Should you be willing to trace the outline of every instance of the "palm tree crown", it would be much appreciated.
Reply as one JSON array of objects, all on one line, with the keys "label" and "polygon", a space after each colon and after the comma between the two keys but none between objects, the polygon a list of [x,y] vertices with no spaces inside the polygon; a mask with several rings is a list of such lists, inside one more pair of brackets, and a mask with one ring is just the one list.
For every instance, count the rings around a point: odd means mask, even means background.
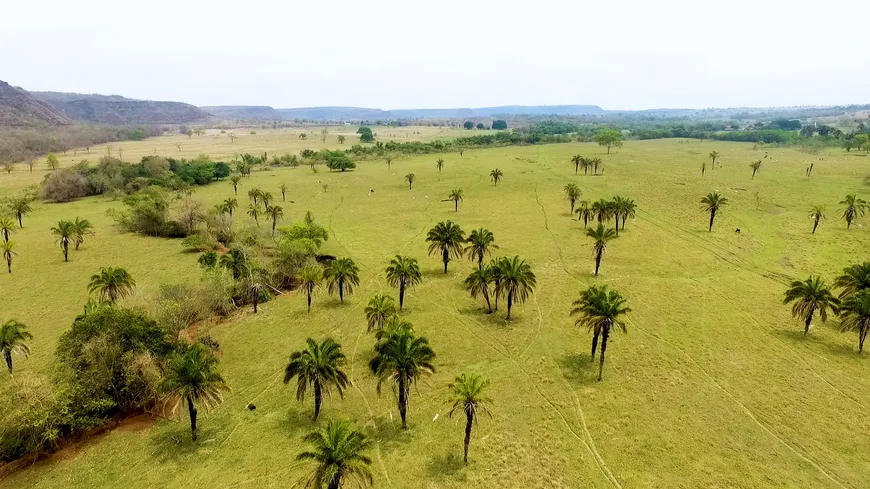
[{"label": "palm tree crown", "polygon": [[62,220],[58,222],[57,226],[51,228],[52,233],[59,237],[57,242],[62,250],[64,255],[64,261],[68,261],[68,255],[69,245],[75,236],[75,224],[71,221]]},{"label": "palm tree crown", "polygon": [[84,243],[84,237],[87,235],[93,235],[94,233],[92,224],[87,220],[76,217],[73,223],[74,233],[73,240],[75,244],[75,249],[78,250],[80,245]]},{"label": "palm tree crown", "polygon": [[90,293],[99,295],[100,299],[105,302],[113,303],[131,293],[136,284],[135,280],[124,268],[118,267],[106,267],[101,269],[99,273],[92,275],[88,288]]},{"label": "palm tree crown", "polygon": [[447,273],[448,262],[453,258],[458,258],[462,256],[464,252],[462,245],[465,240],[464,232],[458,225],[451,221],[442,221],[432,228],[427,235],[426,241],[430,243],[428,249],[428,253],[430,256],[439,252],[441,253],[444,266],[444,273]]},{"label": "palm tree crown", "polygon": [[391,286],[399,288],[399,310],[403,309],[404,298],[406,289],[414,286],[418,284],[422,281],[422,277],[417,260],[414,258],[400,255],[396,255],[391,261],[389,265],[386,269],[386,277]]},{"label": "palm tree crown", "polygon": [[497,186],[498,182],[499,182],[503,175],[503,173],[500,169],[496,168],[490,172],[491,181]]},{"label": "palm tree crown", "polygon": [[316,265],[308,265],[299,270],[298,280],[302,289],[306,292],[307,296],[308,312],[310,312],[312,295],[321,282],[323,274],[322,269]]},{"label": "palm tree crown", "polygon": [[500,260],[498,266],[499,283],[497,287],[496,294],[505,296],[507,303],[507,311],[506,320],[511,320],[511,308],[514,303],[523,303],[536,286],[536,276],[532,271],[530,266],[525,260],[521,260],[517,255],[513,257]]},{"label": "palm tree crown", "polygon": [[840,328],[841,332],[854,331],[858,331],[859,335],[859,353],[863,353],[863,346],[868,333],[870,330],[870,290],[865,289],[855,295],[847,297],[842,303],[840,310],[841,323]]},{"label": "palm tree crown", "polygon": [[814,234],[821,220],[826,219],[825,213],[826,209],[824,206],[816,205],[810,209],[809,217],[813,220],[813,227],[812,234]]},{"label": "palm tree crown", "polygon": [[570,214],[573,215],[576,202],[581,197],[582,193],[580,189],[576,184],[572,183],[568,183],[564,188],[565,195],[570,204]]},{"label": "palm tree crown", "polygon": [[581,293],[580,299],[573,301],[574,307],[569,314],[581,316],[574,323],[579,326],[585,326],[594,333],[592,348],[592,356],[594,356],[599,334],[602,340],[601,347],[598,381],[602,379],[607,342],[612,328],[616,327],[627,333],[627,329],[622,317],[632,310],[625,305],[626,301],[619,292],[610,290],[605,286],[592,286]]},{"label": "palm tree crown", "polygon": [[323,275],[326,281],[329,293],[332,294],[337,292],[342,302],[345,294],[352,295],[355,286],[359,286],[359,268],[351,258],[340,258],[332,261],[326,268]]},{"label": "palm tree crown", "polygon": [[463,199],[463,193],[462,189],[453,189],[447,198],[455,203],[455,211],[458,212],[458,205]]},{"label": "palm tree crown", "polygon": [[0,216],[0,234],[2,234],[4,241],[8,242],[10,238],[10,234],[14,234],[17,230],[15,222],[12,218],[4,216]]},{"label": "palm tree crown", "polygon": [[491,381],[477,374],[466,375],[461,373],[450,386],[452,407],[449,413],[451,417],[455,411],[462,411],[466,416],[466,423],[464,447],[464,462],[468,464],[468,452],[473,424],[477,419],[479,412],[492,416],[488,406],[491,400],[484,396],[484,391]]},{"label": "palm tree crown", "polygon": [[217,372],[218,360],[208,348],[199,342],[186,348],[183,353],[175,352],[168,356],[165,363],[165,375],[160,385],[160,390],[167,395],[167,402],[171,412],[176,413],[182,404],[187,404],[190,418],[192,438],[195,442],[197,438],[196,425],[198,412],[196,405],[209,409],[221,403],[223,399],[222,393],[230,390],[221,375]]},{"label": "palm tree crown", "polygon": [[464,284],[467,290],[470,294],[472,298],[476,298],[481,294],[484,298],[487,305],[488,313],[492,313],[492,308],[490,300],[490,285],[493,281],[492,266],[488,266],[479,268],[472,271],[470,275],[465,279]]},{"label": "palm tree crown", "polygon": [[793,281],[785,293],[784,304],[793,302],[792,311],[793,316],[805,321],[805,334],[809,331],[814,314],[818,312],[823,322],[827,320],[827,309],[831,308],[836,314],[839,304],[839,300],[833,296],[830,290],[821,278],[816,276],[810,276],[806,281]]},{"label": "palm tree crown", "polygon": [[849,266],[844,269],[842,274],[835,279],[834,286],[841,289],[839,296],[841,300],[847,297],[855,295],[861,291],[866,289],[870,289],[870,262],[863,263]]},{"label": "palm tree crown", "polygon": [[398,407],[402,421],[402,428],[407,430],[407,422],[406,418],[408,403],[408,398],[412,384],[423,375],[434,373],[435,369],[433,363],[435,354],[425,337],[416,338],[410,328],[403,328],[393,332],[382,342],[377,345],[375,351],[375,357],[370,360],[370,368],[373,374],[378,378],[377,391],[380,395],[382,383],[389,381],[395,385],[398,395]]},{"label": "palm tree crown", "polygon": [[712,228],[716,214],[721,208],[722,206],[727,205],[728,199],[722,196],[718,191],[714,191],[701,199],[700,203],[701,203],[703,210],[710,213],[709,227],[708,231],[712,231]]},{"label": "palm tree crown", "polygon": [[11,266],[13,257],[19,254],[15,251],[16,243],[11,241],[3,241],[0,245],[0,256],[6,261],[7,265],[8,273],[12,274]]},{"label": "palm tree crown", "polygon": [[415,174],[413,173],[408,173],[405,177],[405,181],[407,181],[409,185],[409,190],[412,189],[413,182],[415,181]]},{"label": "palm tree crown", "polygon": [[26,359],[30,355],[30,350],[25,341],[33,338],[32,334],[26,331],[26,326],[16,320],[12,319],[4,323],[0,328],[0,349],[5,359],[10,376],[13,372],[12,353],[24,355]]},{"label": "palm tree crown", "polygon": [[364,311],[367,319],[368,331],[375,329],[382,330],[387,322],[396,315],[396,309],[394,301],[391,297],[380,294],[376,294],[369,302]]},{"label": "palm tree crown", "polygon": [[479,228],[471,232],[466,242],[467,246],[465,247],[464,252],[472,261],[477,260],[479,269],[482,268],[482,262],[485,256],[489,255],[493,249],[498,249],[498,246],[494,244],[494,234],[490,231],[484,228]]},{"label": "palm tree crown", "polygon": [[867,203],[864,199],[858,198],[856,194],[849,194],[839,203],[844,206],[842,213],[842,217],[847,221],[847,229],[849,228],[854,220],[864,214],[867,207]]},{"label": "palm tree crown", "polygon": [[343,391],[350,383],[347,376],[341,367],[345,362],[346,358],[342,351],[341,345],[329,337],[319,344],[309,337],[306,341],[307,348],[293,353],[285,370],[284,383],[288,384],[293,378],[297,376],[297,387],[296,394],[298,402],[304,401],[304,397],[309,387],[314,391],[315,402],[314,421],[318,418],[321,406],[323,392],[330,393],[330,385],[334,385],[339,394],[343,399]]},{"label": "palm tree crown", "polygon": [[325,429],[315,431],[305,436],[303,440],[313,446],[310,451],[305,451],[296,456],[296,460],[312,460],[317,464],[305,486],[320,489],[340,489],[353,484],[357,487],[364,488],[373,484],[373,477],[369,467],[373,462],[364,452],[371,447],[371,443],[363,433],[353,429],[349,421],[343,420],[334,420],[329,422]]},{"label": "palm tree crown", "polygon": [[593,256],[595,259],[595,274],[597,277],[598,274],[602,258],[607,249],[607,243],[618,237],[614,229],[610,228],[606,228],[604,224],[599,223],[597,227],[586,229],[586,235],[594,240],[593,245]]}]

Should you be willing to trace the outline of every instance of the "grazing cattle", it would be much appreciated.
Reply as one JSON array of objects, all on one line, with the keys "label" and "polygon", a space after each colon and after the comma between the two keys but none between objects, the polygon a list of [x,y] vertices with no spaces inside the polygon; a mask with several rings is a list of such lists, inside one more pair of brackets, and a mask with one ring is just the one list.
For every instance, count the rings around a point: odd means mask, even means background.
[{"label": "grazing cattle", "polygon": [[741,233],[741,229],[740,228],[736,228],[735,233],[739,233],[737,234]]}]

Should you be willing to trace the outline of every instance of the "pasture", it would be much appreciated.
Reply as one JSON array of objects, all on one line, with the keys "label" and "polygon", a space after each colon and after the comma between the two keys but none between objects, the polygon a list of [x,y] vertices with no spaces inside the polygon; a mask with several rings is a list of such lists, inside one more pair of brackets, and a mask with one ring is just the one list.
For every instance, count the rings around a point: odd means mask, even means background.
[{"label": "pasture", "polygon": [[[320,290],[308,315],[303,294],[285,293],[262,305],[258,315],[245,308],[224,321],[200,327],[222,344],[221,372],[232,389],[221,406],[200,418],[200,442],[190,442],[186,419],[131,422],[4,477],[0,487],[130,488],[165,487],[298,487],[311,466],[295,460],[311,427],[312,401],[296,402],[294,386],[281,383],[290,353],[302,348],[305,339],[331,337],[343,345],[353,386],[343,396],[326,397],[319,426],[339,416],[351,419],[374,439],[372,470],[377,488],[492,488],[783,487],[866,488],[870,467],[865,448],[870,442],[868,358],[857,354],[857,334],[838,332],[836,318],[815,322],[808,336],[781,301],[788,282],[818,273],[829,282],[847,265],[868,260],[870,234],[865,218],[847,230],[836,204],[848,193],[870,194],[862,184],[870,159],[837,151],[812,156],[793,149],[771,148],[754,180],[748,165],[766,153],[747,144],[704,141],[630,141],[610,155],[592,142],[485,149],[453,154],[395,158],[390,169],[383,161],[360,161],[355,171],[314,173],[306,167],[259,171],[241,181],[239,200],[254,186],[280,196],[279,185],[289,185],[283,225],[301,219],[307,210],[331,233],[323,252],[354,259],[360,268],[361,285],[344,303]],[[17,317],[33,332],[30,359],[16,358],[16,383],[51,374],[55,343],[86,303],[88,278],[102,266],[124,266],[139,284],[128,304],[144,304],[161,284],[198,280],[197,254],[183,252],[179,241],[121,233],[105,212],[121,202],[89,197],[69,204],[37,204],[14,238],[19,247],[12,274],[0,273],[1,321]],[[367,332],[363,308],[374,293],[398,294],[386,282],[383,269],[397,252],[419,259],[425,280],[409,291],[403,316],[432,344],[437,371],[411,390],[408,432],[401,430],[393,394],[387,387],[379,397],[368,364],[375,336]],[[446,275],[437,256],[427,257],[426,231],[448,218],[468,232],[482,226],[494,232],[499,255],[526,258],[537,276],[536,292],[505,321],[503,308],[491,315],[461,285],[475,265],[466,259],[452,261]],[[167,156],[230,158],[240,152],[280,153],[338,145],[313,135],[305,142],[282,131],[259,131],[230,143],[226,135],[175,136],[118,144],[129,162],[155,152]],[[612,335],[602,383],[589,356],[590,334],[567,315],[581,289],[603,283],[622,292],[631,308],[628,332]],[[637,201],[637,215],[608,247],[599,276],[594,278],[590,242],[564,197],[563,186],[574,181],[589,201],[621,195]],[[480,418],[472,438],[469,466],[462,464],[463,416],[448,418],[448,384],[460,373],[482,373],[491,379],[492,418]],[[59,219],[88,218],[97,230],[66,264],[49,230]],[[11,175],[0,174],[0,197],[40,181],[44,165],[31,175],[19,164]],[[698,200],[717,189],[729,199],[711,232]],[[232,195],[232,185],[224,181],[198,188],[194,196],[211,206]],[[569,158],[576,154],[603,159],[603,175],[576,175]],[[462,133],[419,128],[379,129],[375,132],[400,131],[409,139],[454,137]],[[827,205],[827,218],[811,236],[810,206]],[[465,192],[458,211],[444,198],[457,187]],[[722,164],[711,170],[707,154],[718,150]],[[488,178],[494,167],[505,173],[497,187]],[[60,159],[66,166],[82,159],[81,150]],[[411,171],[417,178],[410,192],[403,176]],[[254,225],[239,212],[235,226]],[[807,164],[816,163],[811,177],[804,176]],[[3,372],[0,387],[14,382]],[[445,159],[443,171],[436,170],[436,158]],[[93,147],[90,154],[105,154],[105,147]]]}]

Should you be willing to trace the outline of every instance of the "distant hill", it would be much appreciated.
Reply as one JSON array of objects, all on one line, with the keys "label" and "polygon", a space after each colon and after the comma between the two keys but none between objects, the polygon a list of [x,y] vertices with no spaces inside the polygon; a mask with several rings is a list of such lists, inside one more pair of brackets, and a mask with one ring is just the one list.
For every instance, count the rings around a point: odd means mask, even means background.
[{"label": "distant hill", "polygon": [[[551,115],[568,116],[598,114],[604,114],[604,110],[597,106],[587,105],[533,106],[515,106],[506,106],[475,108],[429,109],[409,109],[387,110],[369,108],[347,107],[319,107],[276,109],[277,113],[285,120],[348,121],[373,120],[441,118],[446,119],[525,115]],[[209,109],[205,108],[216,115],[221,115]]]},{"label": "distant hill", "polygon": [[296,119],[307,120],[334,121],[386,120],[395,118],[395,116],[388,112],[380,109],[360,108],[354,107],[310,107],[306,108],[276,109],[284,120],[292,120]]},{"label": "distant hill", "polygon": [[34,92],[33,96],[70,119],[87,122],[118,125],[137,124],[181,124],[209,120],[210,114],[190,104],[175,102],[137,100],[114,95],[80,94],[57,92]]},{"label": "distant hill", "polygon": [[228,119],[252,121],[277,121],[282,120],[281,114],[273,108],[269,106],[208,106],[199,108],[219,118]]},{"label": "distant hill", "polygon": [[69,124],[71,121],[48,104],[36,99],[29,93],[22,88],[10,86],[7,82],[0,81],[0,126],[36,126]]}]

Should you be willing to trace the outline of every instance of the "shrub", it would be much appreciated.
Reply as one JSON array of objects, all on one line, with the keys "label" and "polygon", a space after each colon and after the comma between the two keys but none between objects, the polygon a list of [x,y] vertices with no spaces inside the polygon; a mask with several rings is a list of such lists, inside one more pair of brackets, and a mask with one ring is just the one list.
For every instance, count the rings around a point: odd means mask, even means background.
[{"label": "shrub", "polygon": [[68,168],[49,173],[43,182],[40,192],[40,196],[44,199],[56,202],[65,202],[88,195],[90,186],[87,178],[72,168]]}]

